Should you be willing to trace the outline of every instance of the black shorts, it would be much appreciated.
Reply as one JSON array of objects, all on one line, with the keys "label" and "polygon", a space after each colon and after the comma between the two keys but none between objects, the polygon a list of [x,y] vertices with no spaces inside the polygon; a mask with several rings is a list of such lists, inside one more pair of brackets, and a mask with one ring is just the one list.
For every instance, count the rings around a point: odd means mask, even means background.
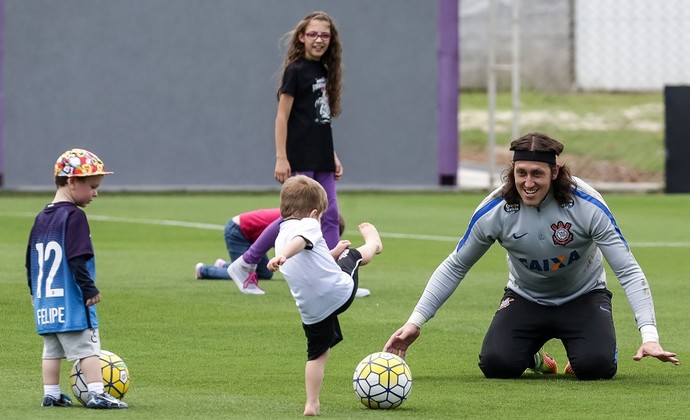
[{"label": "black shorts", "polygon": [[350,275],[354,281],[354,285],[352,293],[348,300],[340,307],[324,319],[314,324],[303,324],[303,328],[307,339],[307,360],[315,360],[326,352],[340,342],[343,338],[337,315],[347,310],[354,300],[358,286],[358,270],[362,257],[360,252],[355,249],[347,249],[339,258],[337,262],[342,271]]}]

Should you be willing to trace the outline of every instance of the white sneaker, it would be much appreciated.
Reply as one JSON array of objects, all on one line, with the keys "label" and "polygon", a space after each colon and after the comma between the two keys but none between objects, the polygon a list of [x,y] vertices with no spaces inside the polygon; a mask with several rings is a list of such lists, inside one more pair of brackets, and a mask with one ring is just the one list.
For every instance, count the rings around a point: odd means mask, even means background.
[{"label": "white sneaker", "polygon": [[128,408],[128,404],[116,398],[105,392],[98,394],[94,392],[88,392],[88,398],[86,404],[86,408],[101,409],[124,409]]},{"label": "white sneaker", "polygon": [[220,258],[219,258],[214,262],[214,266],[218,268],[222,268],[225,266],[226,262],[226,261]]},{"label": "white sneaker", "polygon": [[358,298],[370,296],[371,293],[369,289],[363,288],[358,288],[355,295]]},{"label": "white sneaker", "polygon": [[258,281],[255,270],[256,270],[256,264],[247,264],[244,260],[242,255],[228,266],[227,270],[230,277],[235,283],[240,291],[245,294],[262,295],[266,293],[258,286]]}]

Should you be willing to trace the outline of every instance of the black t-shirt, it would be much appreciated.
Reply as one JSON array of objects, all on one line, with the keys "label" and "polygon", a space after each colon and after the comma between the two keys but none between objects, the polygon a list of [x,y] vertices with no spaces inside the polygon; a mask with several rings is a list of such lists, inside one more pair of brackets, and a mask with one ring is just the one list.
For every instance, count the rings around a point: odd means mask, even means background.
[{"label": "black t-shirt", "polygon": [[287,67],[284,74],[280,92],[292,96],[294,100],[288,122],[286,146],[287,158],[293,171],[314,171],[335,172],[334,148],[331,127],[331,113],[326,89],[327,69],[319,62],[301,58]]}]

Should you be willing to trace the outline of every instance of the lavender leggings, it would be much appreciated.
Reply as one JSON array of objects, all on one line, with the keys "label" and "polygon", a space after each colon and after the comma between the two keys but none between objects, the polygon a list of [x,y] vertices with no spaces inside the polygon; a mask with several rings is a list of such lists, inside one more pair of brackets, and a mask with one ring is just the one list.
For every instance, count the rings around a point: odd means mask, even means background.
[{"label": "lavender leggings", "polygon": [[[302,172],[293,172],[292,176],[300,174],[310,177],[321,184],[325,190],[328,198],[328,207],[321,219],[321,227],[323,235],[329,249],[334,248],[340,240],[339,224],[338,219],[339,212],[336,192],[335,179],[335,174],[332,172],[319,172],[306,171]],[[283,218],[279,218],[266,227],[266,228],[257,239],[243,255],[244,260],[249,264],[258,264],[261,259],[274,245],[279,232],[279,226]]]}]

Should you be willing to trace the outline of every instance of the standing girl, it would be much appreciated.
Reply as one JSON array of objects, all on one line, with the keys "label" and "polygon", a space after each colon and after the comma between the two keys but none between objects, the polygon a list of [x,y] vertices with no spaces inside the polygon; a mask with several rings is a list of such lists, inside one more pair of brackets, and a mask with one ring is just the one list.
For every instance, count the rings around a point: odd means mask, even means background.
[{"label": "standing girl", "polygon": [[331,17],[323,12],[317,11],[309,14],[300,21],[294,30],[285,35],[288,50],[281,67],[281,82],[278,92],[278,105],[275,127],[276,156],[275,179],[282,184],[288,177],[298,174],[306,175],[321,184],[327,193],[328,207],[321,220],[323,235],[330,250],[340,241],[338,217],[339,215],[335,183],[343,175],[343,168],[334,149],[330,120],[340,114],[340,97],[342,82],[341,56],[342,52],[337,30]]}]

